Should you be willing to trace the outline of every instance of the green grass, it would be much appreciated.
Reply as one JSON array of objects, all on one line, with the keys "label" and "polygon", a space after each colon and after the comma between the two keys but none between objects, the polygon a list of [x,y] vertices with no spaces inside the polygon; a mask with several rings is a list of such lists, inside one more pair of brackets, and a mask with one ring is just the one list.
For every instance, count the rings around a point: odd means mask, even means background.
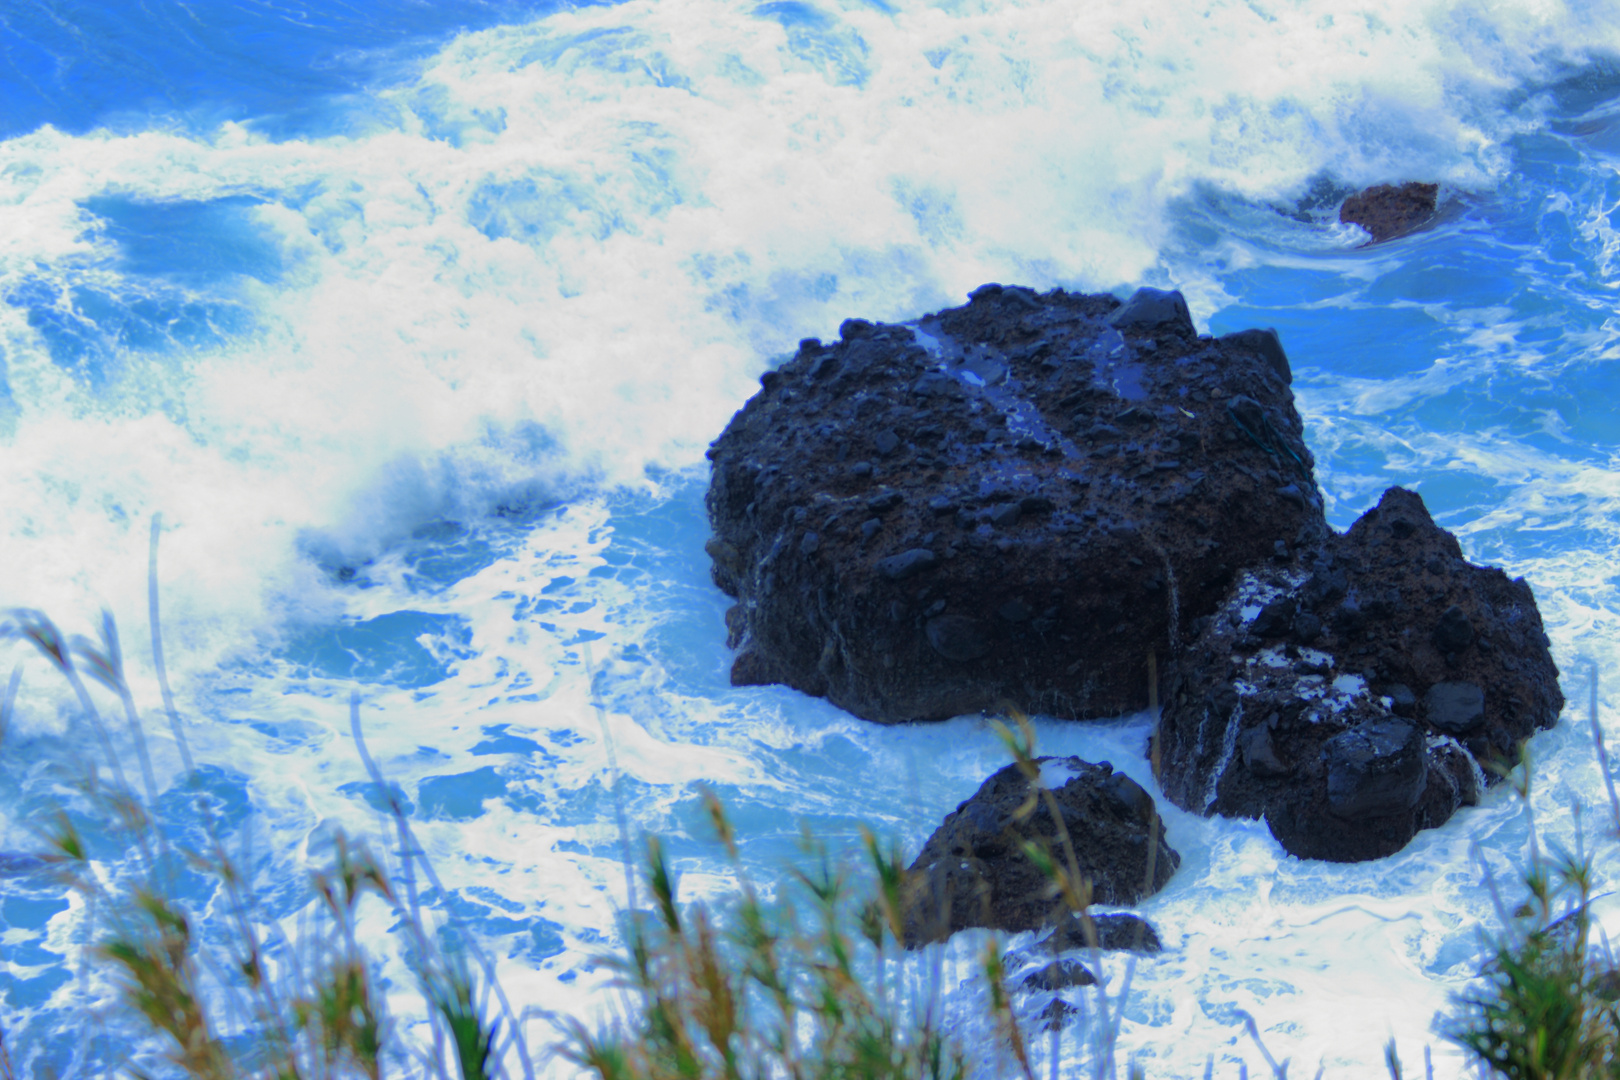
[{"label": "green grass", "polygon": [[1575,807],[1575,849],[1543,851],[1529,812],[1532,770],[1528,754],[1507,777],[1525,804],[1530,827],[1529,850],[1519,883],[1525,898],[1509,912],[1493,883],[1502,930],[1490,943],[1483,987],[1462,998],[1444,1033],[1492,1074],[1514,1080],[1591,1080],[1620,1077],[1620,972],[1607,948],[1593,949],[1590,909],[1597,862],[1601,854],[1613,860],[1620,835],[1620,805],[1610,771],[1597,709],[1597,672],[1592,673],[1589,720],[1599,767],[1607,783],[1608,819],[1596,833],[1596,851],[1588,849],[1580,806]]},{"label": "green grass", "polygon": [[[630,899],[622,950],[607,957],[624,1005],[606,1024],[561,1017],[554,1044],[533,1049],[477,941],[425,911],[420,889],[446,895],[397,798],[366,748],[357,697],[350,701],[351,737],[377,792],[383,793],[399,861],[385,865],[366,844],[337,833],[328,859],[309,873],[309,902],[293,933],[265,913],[201,797],[194,803],[207,841],[195,848],[183,847],[155,811],[159,795],[113,618],[104,615],[99,640],[67,640],[42,612],[12,611],[8,630],[31,644],[65,680],[89,722],[101,760],[87,768],[78,794],[132,852],[133,877],[110,879],[65,809],[42,828],[47,857],[62,881],[82,896],[96,939],[85,955],[117,984],[122,1016],[143,1030],[169,1073],[202,1080],[313,1080],[415,1076],[483,1080],[565,1063],[604,1080],[975,1080],[988,1073],[1034,1080],[1041,1065],[1056,1080],[1059,1060],[1077,1062],[1095,1080],[1119,1075],[1115,1044],[1132,966],[1113,997],[1092,986],[1088,1021],[1072,1033],[1054,1029],[1042,1063],[1013,1006],[999,936],[988,934],[976,965],[983,1012],[947,1023],[937,978],[919,980],[903,946],[907,874],[901,852],[863,828],[857,860],[835,858],[824,839],[803,833],[801,864],[763,888],[742,868],[734,827],[716,796],[702,793],[709,820],[730,861],[734,887],[716,904],[682,902],[678,878],[659,837],[646,837],[637,885],[623,810],[617,805]],[[1589,915],[1596,861],[1620,840],[1620,803],[1610,782],[1608,817],[1592,849],[1542,852],[1533,828],[1517,906],[1498,899],[1503,929],[1485,947],[1486,970],[1475,991],[1460,999],[1442,1034],[1468,1052],[1487,1075],[1523,1080],[1620,1079],[1620,976],[1611,958],[1594,959]],[[1044,799],[1058,830],[1056,846],[1025,843],[1022,848],[1085,928],[1098,967],[1090,895],[1053,794],[1040,784],[1031,725],[1014,713],[1015,724],[995,727],[1031,789],[1017,816],[1027,819]],[[363,940],[359,927],[367,905],[381,905],[395,920],[431,1028],[428,1044],[416,1044],[389,1013],[378,943]],[[165,673],[156,582],[158,522],[153,523],[149,601],[154,670],[186,774],[195,769]],[[227,923],[225,934],[199,934],[199,913],[177,898],[181,875],[200,875],[214,884],[210,917]],[[86,676],[117,696],[136,772],[132,778],[86,685]],[[0,696],[0,740],[12,719],[20,668]],[[1275,1078],[1287,1077],[1248,1018],[1248,1032]],[[1610,775],[1596,712],[1595,676],[1590,720],[1603,775]],[[1509,777],[1528,807],[1530,764],[1526,757]],[[0,1080],[16,1075],[0,1027]],[[1403,1080],[1393,1041],[1383,1052],[1388,1074]],[[1072,1055],[1063,1053],[1068,1038],[1084,1040]]]}]

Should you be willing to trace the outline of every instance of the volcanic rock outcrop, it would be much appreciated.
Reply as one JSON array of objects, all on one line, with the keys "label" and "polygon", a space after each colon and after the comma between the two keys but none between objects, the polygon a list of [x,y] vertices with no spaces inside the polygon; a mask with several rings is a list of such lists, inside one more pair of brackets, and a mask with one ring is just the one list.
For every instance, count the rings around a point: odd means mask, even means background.
[{"label": "volcanic rock outcrop", "polygon": [[[1046,849],[1061,866],[1067,858],[1049,804],[1037,792],[1016,764],[998,770],[933,832],[909,870],[904,913],[905,937],[908,947],[943,939],[965,927],[986,927],[1015,932],[1050,926],[1068,926],[1070,914],[1063,900],[1051,894],[1048,880],[1023,850],[1020,841],[1033,841]],[[1075,757],[1037,759],[1041,780],[1058,806],[1080,873],[1091,882],[1094,903],[1125,906],[1164,887],[1181,859],[1165,840],[1152,797],[1137,783],[1105,762],[1092,764]],[[1156,948],[1158,938],[1138,919],[1142,931],[1135,936],[1112,932],[1106,945],[1099,934],[1099,947]]]},{"label": "volcanic rock outcrop", "polygon": [[1465,562],[1455,539],[1435,525],[1415,493],[1394,488],[1342,537],[1328,527],[1292,395],[1290,366],[1275,332],[1251,329],[1217,338],[1197,335],[1180,293],[1141,288],[1130,300],[986,285],[966,305],[899,326],[846,320],[836,344],[805,340],[710,446],[713,579],[738,602],[727,613],[735,685],[788,684],[876,722],[895,723],[1009,708],[1067,718],[1110,716],[1147,706],[1153,660],[1161,660],[1158,774],[1167,797],[1195,813],[1264,816],[1285,848],[1304,857],[1347,860],[1384,856],[1478,797],[1484,766],[1515,761],[1523,738],[1555,722],[1563,702],[1533,597],[1525,582]]},{"label": "volcanic rock outcrop", "polygon": [[1525,581],[1465,561],[1455,538],[1435,525],[1417,493],[1393,487],[1342,536],[1331,536],[1305,561],[1250,570],[1169,668],[1159,731],[1162,790],[1176,804],[1201,814],[1265,817],[1274,835],[1294,855],[1340,861],[1371,859],[1399,851],[1419,829],[1444,823],[1459,805],[1473,804],[1488,778],[1479,765],[1515,763],[1522,740],[1555,722],[1564,702],[1534,599]]},{"label": "volcanic rock outcrop", "polygon": [[714,466],[707,504],[715,535],[708,546],[716,584],[738,600],[728,615],[736,685],[784,683],[878,722],[923,721],[1004,706],[1075,718],[1115,715],[1148,704],[1148,654],[1176,648],[1190,620],[1214,609],[1239,570],[1317,544],[1327,532],[1292,396],[1288,362],[1274,332],[1251,330],[1216,339],[1197,335],[1180,294],[1142,289],[1125,305],[1115,298],[997,287],[976,289],[970,304],[903,326],[847,321],[834,345],[807,340],[735,417],[708,452]]}]

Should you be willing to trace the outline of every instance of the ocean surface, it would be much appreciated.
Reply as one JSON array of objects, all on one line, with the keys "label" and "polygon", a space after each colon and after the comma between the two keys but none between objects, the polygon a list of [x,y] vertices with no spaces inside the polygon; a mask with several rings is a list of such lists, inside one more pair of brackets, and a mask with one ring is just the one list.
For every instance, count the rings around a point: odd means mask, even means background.
[{"label": "ocean surface", "polygon": [[[902,320],[958,303],[983,281],[1126,294],[1141,283],[1184,290],[1201,332],[1274,325],[1285,344],[1331,522],[1343,529],[1393,483],[1416,488],[1469,556],[1532,582],[1572,704],[1561,724],[1530,743],[1539,841],[1573,843],[1578,805],[1597,844],[1605,789],[1585,719],[1592,677],[1611,744],[1620,735],[1620,14],[1616,3],[1284,0],[976,3],[969,0],[640,0],[591,5],[507,0],[203,0],[185,4],[0,0],[0,606],[42,609],[73,635],[116,616],[166,806],[188,805],[152,665],[146,617],[150,528],[159,514],[163,632],[178,708],[204,784],[270,915],[297,923],[308,869],[338,827],[389,846],[348,727],[348,698],[357,690],[368,741],[446,887],[433,906],[479,936],[515,1007],[602,1020],[617,1001],[594,957],[617,943],[625,891],[609,749],[631,833],[666,836],[690,898],[721,895],[728,879],[694,785],[708,783],[733,812],[750,874],[778,879],[804,824],[847,847],[863,821],[913,854],[940,819],[1006,759],[984,718],[880,729],[783,688],[730,688],[721,595],[707,576],[704,447],[800,337],[832,337],[844,317]],[[1167,946],[1130,970],[1117,1050],[1156,1077],[1264,1075],[1245,1017],[1294,1076],[1378,1077],[1392,1037],[1408,1073],[1470,1074],[1438,1025],[1480,970],[1481,935],[1501,928],[1491,879],[1508,893],[1530,837],[1525,806],[1504,787],[1383,862],[1340,867],[1287,857],[1260,822],[1197,819],[1161,802],[1182,867],[1142,908]],[[68,687],[25,642],[8,642],[0,663],[24,673],[0,763],[0,1020],[20,1076],[96,1076],[144,1048],[83,953],[90,913],[23,859],[83,773],[89,729]],[[1440,182],[1446,212],[1436,228],[1374,248],[1333,214],[1347,190],[1403,179]],[[1084,724],[1036,720],[1040,750],[1108,760],[1154,790],[1140,751],[1151,715]],[[967,1018],[980,1000],[965,939],[941,960],[948,1010]],[[127,881],[134,860],[104,823],[85,818],[99,875]],[[421,1036],[421,1005],[396,967],[392,1007],[404,1033]],[[219,899],[193,882],[199,926],[220,933]],[[1620,888],[1620,856],[1607,844],[1596,888]],[[1081,1039],[1060,1046],[1066,1076],[1091,1067]],[[1128,964],[1114,956],[1103,969],[1117,998]]]}]

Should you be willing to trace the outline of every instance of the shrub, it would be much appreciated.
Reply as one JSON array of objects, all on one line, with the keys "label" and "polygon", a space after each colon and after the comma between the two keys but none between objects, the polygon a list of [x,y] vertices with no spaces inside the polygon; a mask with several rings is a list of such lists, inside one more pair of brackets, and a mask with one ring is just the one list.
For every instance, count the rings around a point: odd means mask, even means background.
[{"label": "shrub", "polygon": [[[1576,850],[1544,853],[1538,844],[1530,806],[1531,770],[1527,754],[1508,776],[1524,805],[1529,827],[1529,850],[1521,881],[1527,897],[1509,916],[1498,895],[1497,905],[1505,928],[1489,945],[1484,988],[1459,1000],[1459,1012],[1446,1027],[1446,1036],[1472,1053],[1482,1067],[1508,1080],[1595,1080],[1620,1076],[1620,976],[1611,957],[1594,957],[1590,937],[1594,857],[1585,847],[1576,806]],[[1599,839],[1620,839],[1620,805],[1610,772],[1597,710],[1597,672],[1593,670],[1589,716],[1599,766],[1608,785],[1611,821]]]}]

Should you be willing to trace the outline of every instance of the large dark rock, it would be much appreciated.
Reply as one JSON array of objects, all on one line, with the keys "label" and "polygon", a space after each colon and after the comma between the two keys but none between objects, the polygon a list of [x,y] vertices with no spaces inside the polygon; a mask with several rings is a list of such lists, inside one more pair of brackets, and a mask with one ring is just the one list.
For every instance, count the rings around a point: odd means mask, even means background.
[{"label": "large dark rock", "polygon": [[1166,796],[1184,808],[1204,814],[1265,817],[1283,847],[1300,856],[1345,861],[1380,857],[1398,850],[1420,829],[1441,824],[1461,805],[1472,804],[1489,778],[1479,764],[1515,762],[1523,739],[1555,722],[1564,702],[1534,599],[1525,581],[1465,561],[1455,538],[1435,525],[1417,493],[1394,487],[1343,536],[1330,536],[1304,561],[1249,570],[1168,671],[1160,729],[1161,781]]},{"label": "large dark rock", "polygon": [[1197,336],[1181,294],[1144,288],[1123,305],[1117,298],[984,286],[966,304],[902,327],[847,321],[837,343],[805,342],[733,419],[708,452],[714,466],[708,499],[714,579],[738,604],[728,616],[736,685],[784,683],[880,723],[940,718],[1007,705],[1066,718],[1114,715],[1147,705],[1147,657],[1175,652],[1190,621],[1213,610],[1239,570],[1318,542],[1327,531],[1291,391],[1289,364],[1275,333],[1253,329],[1218,339]]},{"label": "large dark rock", "polygon": [[[983,285],[967,304],[899,327],[847,320],[836,344],[805,341],[710,447],[713,579],[738,602],[726,615],[735,685],[785,683],[877,722],[907,722],[1008,707],[1069,718],[1115,715],[1147,705],[1149,657],[1162,659],[1161,783],[1173,802],[1197,813],[1263,817],[1289,852],[1337,861],[1382,857],[1479,797],[1483,766],[1516,761],[1523,739],[1554,722],[1564,702],[1529,586],[1463,560],[1456,539],[1434,525],[1417,494],[1394,488],[1342,537],[1327,527],[1290,387],[1291,367],[1275,332],[1249,329],[1217,339],[1198,336],[1179,293],[1142,288],[1129,300]],[[933,880],[952,889],[947,925],[1007,925],[1051,914],[1037,881],[989,923],[966,922],[989,895],[972,882],[989,879],[974,858],[938,861]]]},{"label": "large dark rock", "polygon": [[[1015,764],[994,773],[973,796],[947,816],[910,867],[905,909],[905,937],[909,946],[942,939],[965,927],[989,927],[1013,932],[1068,924],[1070,914],[1062,899],[1051,895],[1048,881],[1020,846],[1022,840],[1035,840],[1063,859],[1057,826],[1043,797],[1023,819],[1017,814],[1032,794],[1032,786]],[[1142,787],[1107,763],[1093,764],[1069,757],[1039,759],[1043,782],[1056,799],[1081,874],[1092,883],[1094,903],[1126,906],[1164,886],[1181,860],[1165,840],[1153,800]],[[1145,939],[1113,946],[1147,948]]]},{"label": "large dark rock", "polygon": [[1371,235],[1371,243],[1379,243],[1411,233],[1430,223],[1436,217],[1438,185],[1410,182],[1400,185],[1379,185],[1366,189],[1347,198],[1340,208],[1340,222],[1358,224]]}]

